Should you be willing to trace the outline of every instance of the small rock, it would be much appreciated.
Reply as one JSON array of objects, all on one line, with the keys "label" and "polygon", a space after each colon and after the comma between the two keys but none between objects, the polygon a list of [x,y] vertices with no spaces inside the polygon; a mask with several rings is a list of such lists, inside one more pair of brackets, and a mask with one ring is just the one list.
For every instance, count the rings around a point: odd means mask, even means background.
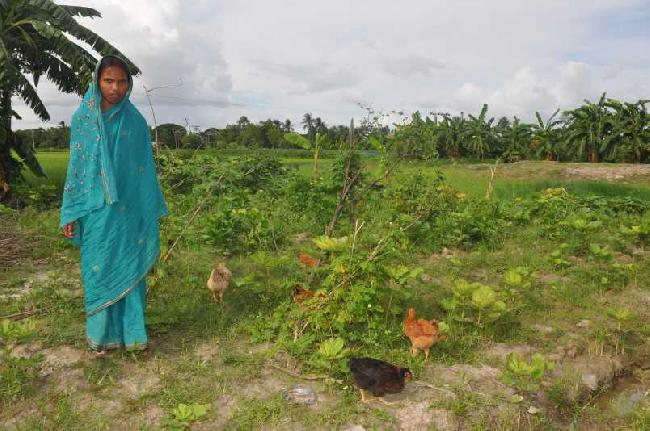
[{"label": "small rock", "polygon": [[584,319],[577,323],[576,326],[580,328],[589,328],[591,325],[591,321],[586,319]]},{"label": "small rock", "polygon": [[400,408],[396,415],[399,422],[399,430],[412,431],[427,429],[430,427],[432,420],[432,413],[429,408],[429,403],[425,401],[413,404]]},{"label": "small rock", "polygon": [[599,380],[597,375],[595,374],[582,374],[581,377],[581,381],[589,390],[594,391],[598,388],[599,384]]},{"label": "small rock", "polygon": [[634,413],[637,408],[645,401],[646,395],[643,389],[637,388],[637,389],[630,390],[620,393],[611,403],[611,407],[617,417],[627,417]]},{"label": "small rock", "polygon": [[303,386],[296,386],[289,390],[284,393],[284,395],[288,401],[298,404],[313,405],[317,403],[318,399],[317,395],[314,390],[309,387]]},{"label": "small rock", "polygon": [[351,425],[347,427],[342,431],[366,431],[366,429],[361,425]]}]

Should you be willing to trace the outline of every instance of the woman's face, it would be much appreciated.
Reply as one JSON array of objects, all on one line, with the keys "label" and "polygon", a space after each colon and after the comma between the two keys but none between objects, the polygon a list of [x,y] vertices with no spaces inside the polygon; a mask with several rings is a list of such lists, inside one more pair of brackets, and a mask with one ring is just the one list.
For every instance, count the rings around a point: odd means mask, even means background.
[{"label": "woman's face", "polygon": [[100,91],[102,96],[102,107],[107,109],[120,102],[128,90],[129,82],[127,75],[121,67],[117,66],[108,66],[102,70],[99,82]]}]

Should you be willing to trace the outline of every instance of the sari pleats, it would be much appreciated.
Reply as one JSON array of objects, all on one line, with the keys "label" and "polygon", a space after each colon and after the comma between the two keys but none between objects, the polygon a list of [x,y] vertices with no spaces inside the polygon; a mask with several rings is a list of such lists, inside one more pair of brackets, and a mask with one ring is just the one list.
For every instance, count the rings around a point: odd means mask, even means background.
[{"label": "sari pleats", "polygon": [[144,313],[146,305],[146,284],[144,277],[129,294],[115,303],[87,318],[87,333],[88,343],[91,349],[99,351],[123,347],[129,350],[139,350],[146,347],[148,340],[145,327]]}]

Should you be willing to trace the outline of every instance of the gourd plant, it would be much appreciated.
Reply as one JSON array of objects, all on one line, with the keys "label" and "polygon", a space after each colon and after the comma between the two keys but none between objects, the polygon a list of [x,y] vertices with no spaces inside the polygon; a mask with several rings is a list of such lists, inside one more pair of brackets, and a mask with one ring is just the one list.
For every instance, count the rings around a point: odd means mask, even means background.
[{"label": "gourd plant", "polygon": [[507,310],[507,306],[505,302],[500,299],[500,294],[489,286],[477,282],[471,283],[459,278],[455,283],[452,289],[453,296],[442,301],[442,306],[449,312],[452,319],[461,322],[471,322],[477,327],[482,327],[487,323],[497,321]]}]

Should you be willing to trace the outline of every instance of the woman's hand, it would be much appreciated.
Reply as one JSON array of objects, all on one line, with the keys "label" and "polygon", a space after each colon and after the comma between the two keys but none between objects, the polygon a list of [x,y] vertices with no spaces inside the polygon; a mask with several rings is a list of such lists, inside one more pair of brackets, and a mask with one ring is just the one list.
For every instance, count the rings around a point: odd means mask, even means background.
[{"label": "woman's hand", "polygon": [[70,223],[63,226],[63,230],[62,233],[64,237],[69,239],[73,238],[74,234],[74,223]]}]

